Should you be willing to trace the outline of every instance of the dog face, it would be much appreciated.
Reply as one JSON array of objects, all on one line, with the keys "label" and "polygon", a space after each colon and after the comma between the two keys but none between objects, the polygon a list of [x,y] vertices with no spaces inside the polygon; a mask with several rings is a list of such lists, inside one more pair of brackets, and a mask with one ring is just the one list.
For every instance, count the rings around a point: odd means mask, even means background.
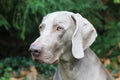
[{"label": "dog face", "polygon": [[66,48],[67,48],[67,45],[70,46],[72,38],[72,35],[75,29],[74,23],[71,17],[71,16],[66,13],[63,12],[59,13],[61,12],[57,12],[49,14],[48,15],[44,17],[39,27],[40,33],[40,37],[39,37],[32,43],[30,47],[30,51],[32,55],[33,59],[41,60],[42,61],[46,63],[50,64],[54,62],[60,58],[61,54],[63,54],[64,53]]},{"label": "dog face", "polygon": [[[91,23],[80,15],[81,14],[75,14],[71,12],[63,11],[58,11],[60,12],[55,12],[51,13],[44,17],[39,27],[40,33],[40,37],[39,37],[32,43],[30,47],[30,51],[32,55],[33,59],[41,60],[42,61],[49,64],[53,63],[57,60],[59,60],[62,54],[68,53],[72,53],[73,57],[77,59],[83,58],[84,56],[84,50],[88,48],[94,41],[97,36],[97,35],[96,31]],[[69,58],[69,55],[68,56]]]}]

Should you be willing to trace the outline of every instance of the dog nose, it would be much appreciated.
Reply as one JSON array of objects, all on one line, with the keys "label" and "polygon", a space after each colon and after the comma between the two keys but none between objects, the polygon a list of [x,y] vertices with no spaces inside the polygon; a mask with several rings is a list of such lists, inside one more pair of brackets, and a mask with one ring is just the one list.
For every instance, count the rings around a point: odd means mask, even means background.
[{"label": "dog nose", "polygon": [[37,45],[31,44],[30,49],[29,47],[29,51],[33,56],[37,57],[41,54],[42,50],[42,47]]}]

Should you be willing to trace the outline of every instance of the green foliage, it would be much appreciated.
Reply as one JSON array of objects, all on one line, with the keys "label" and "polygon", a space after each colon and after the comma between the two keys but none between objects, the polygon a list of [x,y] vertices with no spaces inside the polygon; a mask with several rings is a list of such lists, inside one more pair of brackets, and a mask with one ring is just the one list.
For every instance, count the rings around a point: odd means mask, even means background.
[{"label": "green foliage", "polygon": [[32,60],[31,58],[21,57],[9,57],[11,58],[6,58],[2,60],[0,60],[0,80],[10,80],[8,79],[12,76],[9,74],[13,74],[10,72],[15,71],[19,77],[20,73],[20,71],[24,69],[25,70],[29,70],[29,68],[31,65],[35,65],[35,66],[39,72],[41,74],[45,74],[46,77],[51,77],[49,76],[53,75],[54,71],[55,73],[56,67],[53,65],[49,65],[48,67],[48,64],[38,63],[37,61],[37,63]]},{"label": "green foliage", "polygon": [[[48,13],[55,11],[64,10],[72,11],[74,12],[78,12],[83,14],[89,17],[90,18],[96,16],[100,17],[99,12],[98,14],[97,10],[101,10],[107,8],[101,4],[100,3],[99,1],[93,0],[91,1],[87,0],[87,4],[85,0],[77,1],[79,0],[58,0],[60,1],[56,0],[18,0],[16,1],[12,0],[6,1],[8,0],[3,0],[5,1],[1,1],[1,8],[0,12],[1,10],[0,16],[2,19],[0,21],[0,25],[5,27],[7,30],[11,27],[10,26],[18,30],[18,32],[16,36],[20,35],[19,36],[20,38],[24,40],[25,38],[25,34],[30,33],[31,33],[31,36],[35,27],[36,28],[39,24],[42,17]],[[8,9],[5,5],[6,3],[8,7],[9,5],[9,8]],[[96,18],[95,22],[96,21],[100,21]],[[90,12],[93,15],[89,15]],[[91,4],[96,3],[93,5]],[[69,7],[67,6],[70,5]],[[7,15],[9,14],[10,16]],[[60,4],[57,4],[58,3]]]},{"label": "green foliage", "polygon": [[95,52],[96,50],[100,57],[101,55],[102,57],[106,55],[108,54],[106,53],[108,53],[110,49],[114,49],[114,50],[111,56],[115,56],[119,55],[119,46],[118,45],[120,41],[120,36],[119,38],[120,34],[120,30],[119,32],[120,28],[119,22],[116,22],[112,21],[108,24],[104,25],[105,29],[104,28],[105,32],[103,33],[98,35],[98,37],[95,43],[93,44],[96,45],[92,48],[95,49]]},{"label": "green foliage", "polygon": [[3,26],[4,26],[7,31],[9,27],[9,24],[6,20],[1,14],[0,16],[0,20],[1,18],[0,23],[0,27]]},{"label": "green foliage", "polygon": [[114,4],[115,3],[119,4],[120,2],[120,0],[114,0]]},{"label": "green foliage", "polygon": [[[4,73],[2,77],[0,77],[0,80],[9,80],[11,76],[10,73],[12,70],[13,69],[9,66],[3,67],[5,66],[4,65],[1,61],[0,64],[0,75],[3,71]],[[4,69],[2,68],[4,67]]]},{"label": "green foliage", "polygon": [[[39,32],[38,31],[38,27],[40,23],[42,18],[47,14],[51,12],[58,11],[66,11],[64,10],[70,11],[81,14],[91,22],[97,30],[98,34],[97,40],[95,42],[92,46],[92,48],[100,57],[104,57],[111,58],[111,59],[114,63],[114,58],[116,58],[116,56],[120,55],[120,29],[120,4],[119,6],[120,0],[73,0],[0,0],[0,37],[0,44],[4,43],[2,44],[4,45],[0,45],[0,48],[2,52],[8,51],[2,46],[8,47],[6,48],[11,48],[10,42],[12,38],[13,41],[14,39],[15,44],[20,43],[24,44],[22,47],[18,45],[13,49],[12,50],[13,52],[17,50],[19,51],[26,50],[30,44],[37,36]],[[17,71],[19,74],[19,68],[23,68],[23,66],[27,68],[28,69],[27,67],[31,65],[36,65],[36,66],[40,72],[46,74],[46,76],[48,76],[52,75],[55,70],[55,67],[52,65],[48,66],[48,65],[42,63],[38,64],[34,62],[29,59],[25,58],[18,57],[16,58],[6,58],[5,60],[1,60],[0,65],[0,75],[2,74],[4,75],[3,79],[1,77],[0,80],[8,80],[6,79],[11,75],[6,75],[12,71],[10,70],[16,70],[16,66],[17,67]],[[112,53],[113,54],[109,55],[108,54],[111,49],[113,49]],[[108,65],[107,68],[113,69],[111,65]],[[6,46],[7,43],[10,46]],[[8,55],[10,53],[4,53]],[[7,33],[11,35],[8,36]],[[114,70],[115,72],[117,71],[115,70]],[[17,37],[17,42],[16,40]],[[17,53],[12,53],[15,54]]]}]

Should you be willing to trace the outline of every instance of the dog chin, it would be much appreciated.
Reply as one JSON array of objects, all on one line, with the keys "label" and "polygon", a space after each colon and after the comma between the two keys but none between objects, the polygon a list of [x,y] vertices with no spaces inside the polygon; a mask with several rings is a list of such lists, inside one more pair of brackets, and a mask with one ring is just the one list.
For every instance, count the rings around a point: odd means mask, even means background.
[{"label": "dog chin", "polygon": [[46,60],[41,60],[39,61],[47,64],[52,64],[55,63],[47,60]]},{"label": "dog chin", "polygon": [[58,62],[58,60],[47,59],[43,58],[37,58],[33,60],[41,62],[48,64],[53,64]]},{"label": "dog chin", "polygon": [[42,62],[48,64],[55,64],[59,62],[57,60],[52,62],[51,61],[39,60]]}]

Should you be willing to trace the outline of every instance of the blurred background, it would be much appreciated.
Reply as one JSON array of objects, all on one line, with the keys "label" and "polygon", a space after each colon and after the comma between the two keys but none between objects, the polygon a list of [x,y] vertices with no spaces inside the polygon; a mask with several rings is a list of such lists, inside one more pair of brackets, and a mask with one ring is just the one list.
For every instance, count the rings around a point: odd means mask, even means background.
[{"label": "blurred background", "polygon": [[70,11],[77,13],[79,13],[86,18],[93,24],[96,29],[98,33],[98,37],[94,43],[91,47],[96,53],[97,54],[104,65],[108,70],[116,79],[116,80],[120,80],[120,0],[0,0],[0,80],[51,80],[56,69],[56,65],[49,65],[42,63],[38,63],[33,61],[29,52],[28,53],[28,49],[30,45],[39,35],[38,27],[43,17],[44,16],[50,12],[59,11],[65,10]]}]

